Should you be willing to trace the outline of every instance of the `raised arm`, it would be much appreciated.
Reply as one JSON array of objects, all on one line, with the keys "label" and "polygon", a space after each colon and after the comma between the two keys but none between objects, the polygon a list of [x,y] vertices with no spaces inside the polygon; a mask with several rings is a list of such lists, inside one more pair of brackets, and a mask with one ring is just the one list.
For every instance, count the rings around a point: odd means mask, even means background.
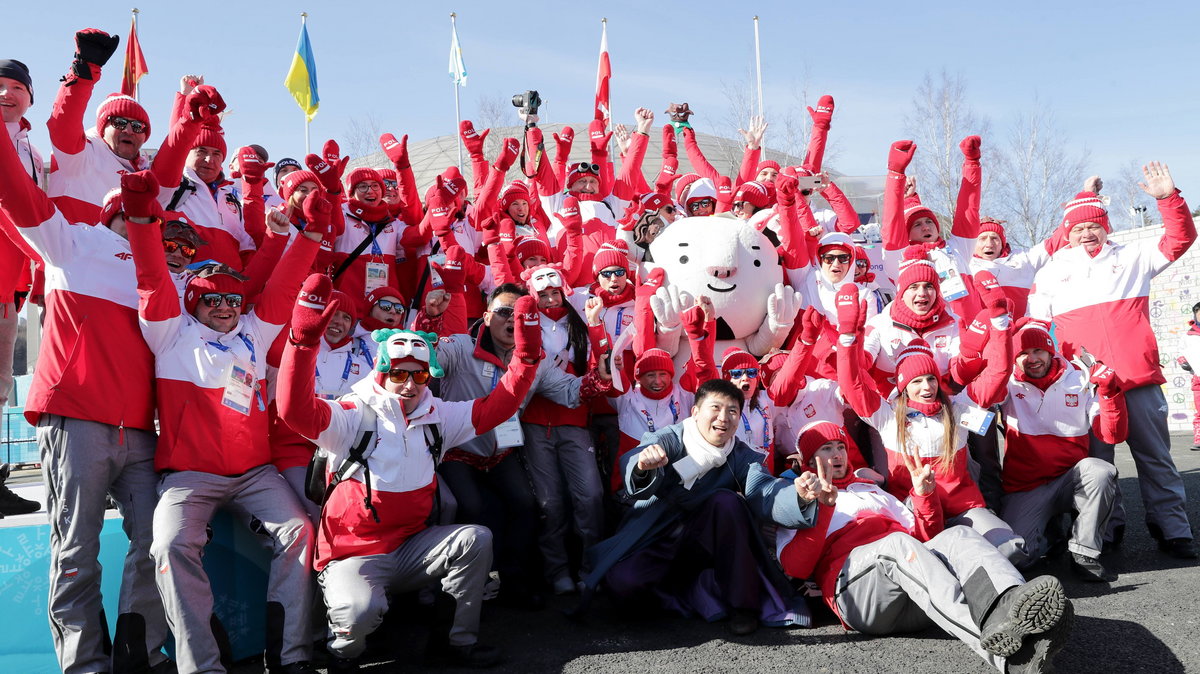
[{"label": "raised arm", "polygon": [[952,227],[952,234],[957,237],[974,240],[979,235],[980,221],[981,169],[980,162],[981,153],[980,148],[981,140],[980,136],[969,136],[960,141],[960,148],[963,154],[962,177]]},{"label": "raised arm", "polygon": [[858,287],[852,283],[846,283],[839,290],[836,299],[840,335],[836,352],[838,384],[844,399],[863,420],[870,420],[882,406],[883,399],[872,387],[863,364],[866,360],[862,349],[866,312],[865,301],[860,301]]},{"label": "raised arm", "polygon": [[685,152],[694,171],[701,176],[711,179],[716,184],[721,175],[711,164],[704,155],[697,142],[694,130],[690,127],[683,127],[683,132]]},{"label": "raised arm", "polygon": [[219,114],[226,108],[225,103],[215,88],[207,85],[197,87],[186,97],[181,117],[172,125],[167,136],[155,157],[151,167],[159,184],[169,189],[180,184],[187,157],[205,123],[219,123]]},{"label": "raised arm", "polygon": [[305,281],[291,311],[290,330],[280,363],[277,389],[277,405],[280,416],[288,426],[306,438],[316,439],[329,427],[333,413],[330,406],[314,395],[316,368],[320,342],[331,318],[340,307],[340,300],[329,301],[333,291],[332,281],[326,275],[312,274]]},{"label": "raised arm", "polygon": [[51,142],[54,149],[66,155],[74,155],[82,151],[86,143],[84,117],[96,83],[100,79],[102,69],[117,48],[119,37],[110,35],[97,29],[89,28],[77,32],[75,36],[76,52],[71,68],[63,79],[47,123]]},{"label": "raised arm", "polygon": [[495,388],[489,395],[475,400],[471,412],[471,423],[477,435],[491,430],[515,414],[526,397],[535,377],[538,363],[544,356],[541,346],[541,331],[539,314],[534,297],[521,296],[514,305],[514,319],[516,323],[514,350],[507,369]]},{"label": "raised arm", "polygon": [[916,148],[915,142],[908,140],[901,140],[892,144],[888,157],[888,174],[885,181],[881,232],[885,250],[890,251],[902,250],[909,245],[909,235],[905,226],[904,207],[904,199],[906,180],[905,172],[914,155]]},{"label": "raised arm", "polygon": [[746,143],[740,170],[734,181],[735,188],[745,182],[755,180],[757,176],[757,168],[761,158],[761,146],[768,125],[762,115],[751,117],[749,130],[737,129],[743,137]]},{"label": "raised arm", "polygon": [[777,407],[787,407],[793,403],[798,392],[805,388],[807,380],[806,373],[810,366],[812,358],[812,350],[824,327],[826,320],[818,308],[809,305],[805,310],[801,320],[801,335],[786,358],[783,366],[772,379],[768,389],[769,396]]},{"label": "raised arm", "polygon": [[635,114],[638,121],[636,132],[632,136],[629,148],[622,162],[620,171],[613,187],[613,194],[619,198],[626,200],[632,200],[641,190],[641,184],[645,182],[641,175],[643,163],[649,140],[648,134],[654,119],[653,112],[646,108],[638,108]]},{"label": "raised arm", "polygon": [[156,200],[160,188],[152,172],[148,170],[121,176],[122,199],[127,232],[136,272],[139,301],[139,316],[143,334],[153,351],[169,342],[178,331],[180,324],[178,320],[182,313],[179,295],[171,277],[162,248],[161,208]]},{"label": "raised arm", "polygon": [[460,125],[460,134],[464,145],[468,151],[471,164],[473,183],[472,192],[477,194],[482,187],[488,176],[489,165],[484,155],[484,144],[491,129],[486,129],[481,133],[476,132],[470,120],[461,120]]},{"label": "raised arm", "polygon": [[306,224],[305,230],[299,234],[283,255],[278,266],[273,270],[254,309],[255,315],[265,323],[275,325],[284,325],[292,311],[293,299],[313,264],[322,239],[329,233],[332,206],[326,197],[318,191],[313,191],[306,197],[303,207]]},{"label": "raised arm", "polygon": [[983,353],[986,365],[981,373],[968,383],[965,390],[970,398],[981,407],[989,407],[1003,401],[1007,395],[1007,383],[1012,372],[1013,362],[1011,335],[1012,328],[1011,301],[1006,298],[993,277],[987,285],[980,284],[981,292],[988,314],[990,325],[988,337]]},{"label": "raised arm", "polygon": [[[557,193],[563,189],[562,181],[555,175],[553,167],[544,155],[544,141],[542,132],[540,128],[534,126],[526,129],[527,162],[531,161],[536,162],[536,167],[532,168],[534,172],[530,179],[536,186],[540,194],[548,197]],[[526,165],[524,170],[529,171],[531,167]]]},{"label": "raised arm", "polygon": [[824,153],[831,124],[831,120],[834,110],[834,100],[830,95],[825,95],[820,98],[816,110],[809,106],[807,110],[813,123],[803,165],[814,174],[819,174],[822,169]]},{"label": "raised arm", "polygon": [[1183,255],[1197,239],[1197,230],[1187,205],[1176,187],[1167,165],[1153,161],[1142,168],[1145,182],[1138,184],[1145,192],[1156,199],[1156,204],[1162,216],[1164,225],[1164,233],[1159,242],[1158,248],[1169,262],[1173,262]]},{"label": "raised arm", "polygon": [[382,134],[379,140],[381,147],[397,172],[398,182],[398,191],[401,204],[400,220],[409,225],[414,225],[420,222],[422,218],[422,205],[414,174],[408,152],[407,143],[408,137],[406,133],[398,141],[393,134]]},{"label": "raised arm", "polygon": [[837,231],[847,234],[853,234],[860,226],[858,214],[850,200],[838,186],[832,181],[823,181],[819,191],[820,195],[827,201],[837,217]]}]

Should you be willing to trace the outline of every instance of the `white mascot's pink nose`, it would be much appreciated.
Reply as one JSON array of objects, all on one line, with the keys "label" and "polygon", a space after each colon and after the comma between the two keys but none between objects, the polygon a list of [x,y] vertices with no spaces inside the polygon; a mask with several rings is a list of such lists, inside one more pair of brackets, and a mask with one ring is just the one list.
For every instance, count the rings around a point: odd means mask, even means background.
[{"label": "white mascot's pink nose", "polygon": [[736,274],[737,268],[732,266],[710,266],[706,268],[707,273],[712,276],[719,279],[726,279],[730,278]]}]

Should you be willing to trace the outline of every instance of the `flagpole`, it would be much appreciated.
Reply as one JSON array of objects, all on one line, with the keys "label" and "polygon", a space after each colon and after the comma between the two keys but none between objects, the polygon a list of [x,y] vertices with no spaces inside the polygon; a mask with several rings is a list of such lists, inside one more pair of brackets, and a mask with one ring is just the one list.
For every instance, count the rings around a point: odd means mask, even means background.
[{"label": "flagpole", "polygon": [[762,74],[759,29],[759,18],[756,14],[753,18],[754,26],[756,71],[758,111],[758,115],[763,116],[764,112],[763,99]]},{"label": "flagpole", "polygon": [[[131,9],[134,30],[136,34],[138,26],[138,15],[140,11],[137,7]],[[135,81],[134,86],[134,99],[140,103],[140,83]]]},{"label": "flagpole", "polygon": [[[456,117],[456,128],[455,135],[457,138],[457,145],[458,167],[461,173],[463,169],[463,147],[461,135],[457,132],[461,125],[459,82],[453,78],[452,83],[454,90],[455,109]],[[456,38],[456,13],[451,11],[450,15],[452,26],[452,33]]]},{"label": "flagpole", "polygon": [[[310,153],[310,121],[307,112],[304,111],[305,125],[305,151],[306,155]],[[301,12],[302,24],[302,33],[306,28],[306,24],[307,12]]]}]

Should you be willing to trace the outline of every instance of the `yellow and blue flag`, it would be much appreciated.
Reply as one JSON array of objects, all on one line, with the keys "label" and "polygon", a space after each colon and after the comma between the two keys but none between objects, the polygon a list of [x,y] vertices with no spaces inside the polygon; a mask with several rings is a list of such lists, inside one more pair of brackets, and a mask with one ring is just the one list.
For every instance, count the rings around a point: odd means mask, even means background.
[{"label": "yellow and blue flag", "polygon": [[319,107],[319,99],[315,61],[313,55],[306,26],[303,25],[291,66],[285,78],[285,86],[295,99],[300,107],[306,114],[307,120],[311,122]]},{"label": "yellow and blue flag", "polygon": [[453,81],[456,85],[465,87],[467,83],[467,73],[465,65],[462,58],[462,51],[458,39],[456,28],[452,24],[452,41],[449,59],[449,73]]}]

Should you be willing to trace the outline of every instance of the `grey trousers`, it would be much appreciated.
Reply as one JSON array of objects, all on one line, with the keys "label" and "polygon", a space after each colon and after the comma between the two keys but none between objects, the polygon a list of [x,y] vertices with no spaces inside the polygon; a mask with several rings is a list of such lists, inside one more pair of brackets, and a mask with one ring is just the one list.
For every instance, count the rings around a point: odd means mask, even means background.
[{"label": "grey trousers", "polygon": [[306,496],[306,488],[307,466],[298,466],[285,469],[280,472],[300,503],[309,516],[310,520],[315,528],[319,526],[321,507]]},{"label": "grey trousers", "polygon": [[969,527],[958,526],[947,529],[924,544],[907,534],[898,532],[853,550],[839,574],[835,599],[839,613],[848,626],[865,634],[880,635],[923,630],[933,623],[964,643],[1001,672],[1005,669],[1004,659],[991,654],[981,647],[979,629],[972,617],[960,583],[980,569],[985,570],[998,595],[1010,587],[1024,583],[1024,578],[988,541]]},{"label": "grey trousers", "polygon": [[1010,563],[1019,568],[1023,568],[1036,561],[1037,557],[1029,554],[1025,540],[1015,532],[1005,520],[986,508],[971,508],[958,515],[944,519],[946,528],[960,525],[970,527],[996,548]]},{"label": "grey trousers", "polygon": [[[64,673],[117,671],[160,662],[167,658],[160,650],[169,635],[166,618],[153,582],[154,568],[150,555],[157,478],[153,466],[156,436],[150,432],[43,413],[38,422],[37,440],[40,451],[50,528],[49,619],[53,641],[61,669]],[[104,522],[107,494],[112,496],[123,518],[122,526],[130,542],[123,566],[117,627],[111,656],[101,594],[100,535]]]},{"label": "grey trousers", "polygon": [[179,672],[224,672],[219,646],[212,630],[214,596],[200,557],[207,542],[206,528],[218,507],[232,509],[236,519],[253,518],[274,542],[267,592],[267,665],[272,667],[308,660],[311,593],[310,575],[313,526],[289,486],[272,465],[265,465],[231,478],[193,470],[163,474],[159,486],[160,500],[154,515],[154,540],[151,551],[157,569],[154,575],[177,644],[177,660]]},{"label": "grey trousers", "polygon": [[449,635],[450,645],[471,645],[477,641],[483,590],[492,564],[491,533],[487,528],[475,525],[430,527],[411,537],[391,553],[361,556],[331,561],[318,576],[325,598],[333,638],[328,649],[341,658],[355,658],[366,648],[366,637],[379,627],[388,608],[388,593],[409,592],[440,583],[441,590],[455,599],[457,605]]},{"label": "grey trousers", "polygon": [[603,524],[603,488],[589,431],[583,427],[567,426],[550,427],[531,424],[521,424],[525,435],[524,456],[543,521],[538,542],[544,558],[546,578],[552,582],[569,574],[566,546],[567,514],[566,498],[570,498],[575,527],[583,548],[587,549],[601,540]]},{"label": "grey trousers", "polygon": [[[1183,481],[1170,454],[1170,439],[1167,421],[1168,406],[1161,387],[1153,385],[1129,390],[1124,393],[1128,412],[1129,445],[1139,478],[1138,482],[1148,524],[1158,528],[1165,539],[1183,538],[1192,539],[1193,535],[1186,511],[1186,495]],[[1113,445],[1092,441],[1090,452],[1093,456],[1114,464],[1115,449]],[[1124,509],[1121,504],[1120,490],[1108,526],[1108,535],[1116,525],[1125,525]]]},{"label": "grey trousers", "polygon": [[1050,519],[1063,513],[1077,512],[1068,546],[1070,551],[1092,558],[1099,557],[1108,520],[1112,510],[1117,491],[1115,466],[1098,458],[1089,457],[1082,460],[1058,478],[1031,490],[1006,494],[1003,498],[1002,516],[1025,541],[1030,554],[1035,558],[1044,557],[1049,546],[1045,536],[1045,529]]}]

